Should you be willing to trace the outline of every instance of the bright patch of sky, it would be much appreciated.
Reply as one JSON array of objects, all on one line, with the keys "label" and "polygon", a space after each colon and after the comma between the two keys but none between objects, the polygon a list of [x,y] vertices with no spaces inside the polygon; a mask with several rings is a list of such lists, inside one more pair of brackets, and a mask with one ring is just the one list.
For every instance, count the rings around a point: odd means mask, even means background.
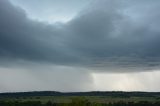
[{"label": "bright patch of sky", "polygon": [[159,91],[160,88],[159,83],[160,77],[159,79],[160,74],[159,70],[155,70],[147,72],[131,73],[92,73],[93,80],[95,88],[93,89],[99,91]]},{"label": "bright patch of sky", "polygon": [[69,21],[74,17],[82,10],[88,6],[92,0],[10,0],[13,4],[25,10],[29,18],[33,19],[34,20],[45,22],[49,23],[62,22],[64,23]]}]

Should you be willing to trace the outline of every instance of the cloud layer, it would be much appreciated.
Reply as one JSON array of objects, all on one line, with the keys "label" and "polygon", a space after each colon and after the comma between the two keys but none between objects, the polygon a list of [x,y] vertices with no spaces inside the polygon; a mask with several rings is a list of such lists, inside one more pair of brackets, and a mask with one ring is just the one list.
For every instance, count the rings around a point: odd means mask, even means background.
[{"label": "cloud layer", "polygon": [[157,0],[153,1],[149,0],[145,1],[146,0],[133,0],[135,1],[128,0],[124,0],[118,1],[108,0],[96,1],[92,3],[92,5],[85,10],[81,11],[75,18],[70,21],[66,23],[59,23],[51,25],[34,21],[27,18],[27,15],[24,10],[23,10],[18,7],[14,7],[9,1],[5,0],[1,0],[0,3],[0,56],[2,64],[6,63],[7,64],[12,64],[11,62],[20,60],[34,62],[42,62],[56,65],[73,66],[87,68],[94,70],[109,70],[113,71],[118,69],[122,70],[126,69],[127,71],[140,69],[142,70],[146,70],[155,68],[159,69],[160,61],[160,49],[159,45],[160,39],[159,21],[160,13],[156,10],[159,10],[160,6],[160,2]]}]

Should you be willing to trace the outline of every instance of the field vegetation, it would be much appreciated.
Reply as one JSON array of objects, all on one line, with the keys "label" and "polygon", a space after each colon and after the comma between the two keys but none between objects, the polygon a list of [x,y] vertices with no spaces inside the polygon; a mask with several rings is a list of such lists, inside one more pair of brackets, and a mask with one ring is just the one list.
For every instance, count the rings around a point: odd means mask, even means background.
[{"label": "field vegetation", "polygon": [[117,97],[99,96],[29,96],[25,97],[9,97],[1,98],[0,101],[0,106],[160,106],[160,98],[158,97]]}]

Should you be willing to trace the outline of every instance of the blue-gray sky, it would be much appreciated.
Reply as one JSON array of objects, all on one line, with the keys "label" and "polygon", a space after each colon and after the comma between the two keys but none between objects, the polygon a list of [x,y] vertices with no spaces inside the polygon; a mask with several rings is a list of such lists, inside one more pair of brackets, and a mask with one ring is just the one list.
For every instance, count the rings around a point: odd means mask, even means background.
[{"label": "blue-gray sky", "polygon": [[81,11],[82,10],[88,6],[93,0],[80,0],[82,1],[74,0],[42,0],[24,0],[9,0],[16,6],[20,6],[21,8],[25,10],[28,15],[29,18],[34,19],[40,21],[44,21],[49,23],[53,23],[61,21],[62,22],[66,22],[70,20],[77,15],[77,13]]},{"label": "blue-gray sky", "polygon": [[[114,0],[80,0],[12,0],[1,0],[0,3],[0,77],[0,92],[11,91],[47,90],[72,91],[106,90],[135,90],[158,91],[160,87],[156,85],[159,83],[160,55],[160,37],[159,22],[160,13],[156,10],[160,9],[160,0],[151,1],[153,0],[120,0],[122,1]],[[114,80],[111,84],[110,80]]]}]

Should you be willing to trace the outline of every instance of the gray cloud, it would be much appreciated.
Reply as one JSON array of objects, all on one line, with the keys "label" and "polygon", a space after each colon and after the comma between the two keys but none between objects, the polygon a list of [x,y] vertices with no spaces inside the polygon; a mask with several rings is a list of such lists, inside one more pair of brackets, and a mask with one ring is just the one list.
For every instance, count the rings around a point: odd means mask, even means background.
[{"label": "gray cloud", "polygon": [[[72,60],[69,55],[65,53],[65,45],[61,43],[63,40],[62,36],[63,34],[61,26],[54,26],[46,25],[42,23],[34,22],[28,19],[21,9],[16,8],[11,5],[8,1],[4,0],[2,0],[1,3],[1,7],[0,12],[1,10],[1,14],[0,29],[1,27],[0,34],[0,40],[1,40],[0,44],[1,52],[0,50],[1,58],[6,58],[23,59],[41,61],[53,61],[53,59],[55,63],[58,63],[66,60],[72,61]],[[71,59],[66,59],[69,58]]]},{"label": "gray cloud", "polygon": [[159,19],[160,13],[156,11],[159,9],[160,3],[158,0],[153,1],[149,0],[146,1],[142,0],[141,1],[135,0],[133,1],[129,0],[115,1],[111,0],[103,1],[97,1],[92,4],[87,10],[81,12],[73,19],[69,22],[65,24],[62,23],[58,24],[50,25],[33,21],[27,18],[25,11],[17,7],[12,6],[7,0],[0,0],[0,58],[4,60],[22,60],[34,62],[45,62],[53,64],[71,66],[75,66],[82,67],[99,70],[115,70],[121,68],[126,68],[126,70],[136,69],[139,68],[145,70],[147,69],[158,68],[160,64],[160,51],[159,44],[160,38],[159,23],[160,23]]}]

